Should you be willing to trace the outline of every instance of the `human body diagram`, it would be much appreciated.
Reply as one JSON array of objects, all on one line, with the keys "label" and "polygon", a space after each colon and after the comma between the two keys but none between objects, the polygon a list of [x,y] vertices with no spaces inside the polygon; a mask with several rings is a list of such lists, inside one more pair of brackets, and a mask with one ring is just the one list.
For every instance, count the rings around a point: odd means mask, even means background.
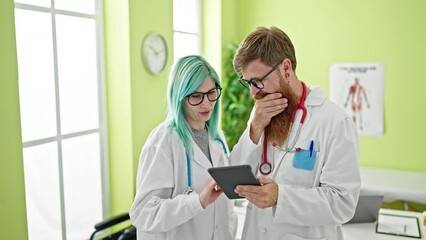
[{"label": "human body diagram", "polygon": [[344,104],[345,109],[350,101],[350,105],[352,112],[352,118],[354,122],[362,131],[363,127],[363,103],[364,99],[367,107],[368,108],[370,108],[370,103],[368,102],[367,95],[365,89],[360,83],[360,82],[359,78],[355,78],[355,82],[354,84],[350,86],[349,90],[348,95]]}]

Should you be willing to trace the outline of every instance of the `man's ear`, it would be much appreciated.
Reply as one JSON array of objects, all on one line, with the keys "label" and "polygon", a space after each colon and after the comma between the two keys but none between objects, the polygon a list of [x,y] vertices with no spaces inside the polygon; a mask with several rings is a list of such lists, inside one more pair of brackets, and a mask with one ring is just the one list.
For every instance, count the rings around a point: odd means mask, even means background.
[{"label": "man's ear", "polygon": [[281,67],[282,71],[282,75],[286,78],[289,78],[292,74],[292,65],[291,61],[287,58],[285,58],[282,62]]}]

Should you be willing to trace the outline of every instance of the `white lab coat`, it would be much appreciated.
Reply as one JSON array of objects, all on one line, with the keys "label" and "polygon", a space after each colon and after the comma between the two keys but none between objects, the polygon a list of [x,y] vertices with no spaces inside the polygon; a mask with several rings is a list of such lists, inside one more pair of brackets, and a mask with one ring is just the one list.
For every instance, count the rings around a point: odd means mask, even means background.
[{"label": "white lab coat", "polygon": [[[273,168],[272,173],[266,177],[274,178],[279,187],[279,194],[276,207],[261,209],[250,203],[248,206],[242,239],[247,240],[263,239],[267,240],[314,239],[325,239],[330,240],[343,239],[341,225],[352,218],[358,199],[360,184],[360,176],[358,160],[358,149],[357,130],[351,119],[337,105],[326,99],[320,88],[312,88],[305,102],[307,109],[307,116],[295,146],[309,151],[311,140],[314,140],[314,149],[317,153],[316,160],[313,170],[300,169],[293,166],[295,153],[287,153],[283,159],[284,151],[272,147],[272,143],[268,143],[268,161],[272,162]],[[262,160],[263,146],[263,135],[258,144],[254,144],[249,137],[249,127],[243,134],[232,153],[232,164],[250,164],[254,170],[261,174],[257,170]],[[300,120],[302,111],[297,111],[290,138],[294,139]]]},{"label": "white lab coat", "polygon": [[[140,157],[137,178],[137,192],[130,213],[130,217],[133,224],[137,229],[137,238],[143,240],[148,240],[152,239],[159,240],[183,239],[188,240],[209,239],[220,240],[234,239],[236,233],[237,217],[233,210],[233,203],[223,194],[213,203],[209,205],[204,210],[201,205],[198,194],[206,181],[211,178],[207,169],[213,166],[195,142],[193,142],[193,156],[191,160],[192,186],[195,192],[189,195],[184,195],[183,190],[188,187],[187,176],[187,161],[184,147],[182,142],[175,131],[170,132],[165,122],[152,131],[143,148]],[[228,165],[228,161],[220,142],[210,138],[209,143],[211,157],[214,167]],[[220,132],[221,139],[225,139],[222,132]]]}]

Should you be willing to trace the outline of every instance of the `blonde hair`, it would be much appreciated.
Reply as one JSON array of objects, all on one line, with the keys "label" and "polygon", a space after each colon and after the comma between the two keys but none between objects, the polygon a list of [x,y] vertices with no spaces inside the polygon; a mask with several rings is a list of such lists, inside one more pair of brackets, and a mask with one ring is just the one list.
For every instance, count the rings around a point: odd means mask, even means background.
[{"label": "blonde hair", "polygon": [[258,27],[255,31],[251,32],[240,44],[234,57],[233,62],[234,69],[237,73],[241,73],[243,68],[252,61],[258,59],[263,63],[267,65],[272,66],[287,58],[291,61],[293,71],[295,72],[297,63],[295,55],[295,49],[289,37],[280,29],[276,27],[267,28],[265,27]]}]

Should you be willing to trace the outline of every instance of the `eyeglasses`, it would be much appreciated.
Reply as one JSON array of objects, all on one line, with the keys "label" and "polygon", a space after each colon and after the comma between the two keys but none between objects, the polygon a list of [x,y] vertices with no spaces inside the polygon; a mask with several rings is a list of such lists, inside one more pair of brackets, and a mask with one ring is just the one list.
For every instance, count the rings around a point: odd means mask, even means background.
[{"label": "eyeglasses", "polygon": [[272,72],[274,72],[281,63],[282,62],[279,62],[267,73],[262,77],[260,78],[253,78],[249,80],[243,79],[242,76],[239,78],[239,81],[244,87],[249,89],[251,85],[259,89],[263,89],[264,87],[263,80],[269,76]]},{"label": "eyeglasses", "polygon": [[221,87],[217,85],[216,87],[212,89],[207,92],[195,92],[187,96],[188,101],[190,105],[195,106],[201,104],[204,100],[204,96],[207,96],[207,99],[211,102],[213,102],[217,100],[221,96],[221,92],[222,88]]}]

